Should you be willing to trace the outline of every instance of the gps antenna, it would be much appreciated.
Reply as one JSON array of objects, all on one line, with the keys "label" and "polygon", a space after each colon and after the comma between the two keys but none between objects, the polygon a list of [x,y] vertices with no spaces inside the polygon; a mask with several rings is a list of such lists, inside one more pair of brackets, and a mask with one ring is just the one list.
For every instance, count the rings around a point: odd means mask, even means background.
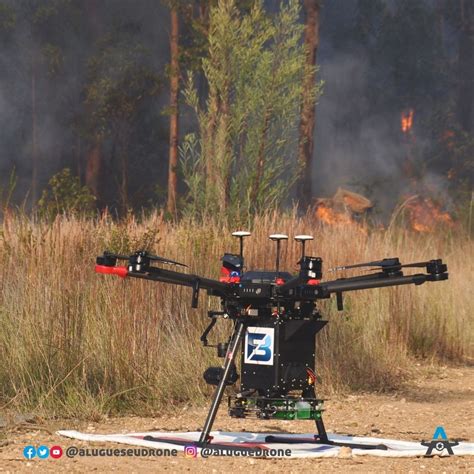
[{"label": "gps antenna", "polygon": [[239,238],[240,242],[240,256],[243,262],[243,239],[251,235],[251,233],[247,231],[237,231],[232,233],[232,236],[237,237]]},{"label": "gps antenna", "polygon": [[304,259],[305,255],[305,247],[306,241],[315,239],[314,238],[314,237],[310,235],[296,235],[294,238],[296,241],[301,243],[302,247],[301,261]]},{"label": "gps antenna", "polygon": [[280,248],[281,240],[288,240],[288,236],[284,234],[273,234],[268,237],[273,241],[276,241],[277,245],[276,260],[276,278],[279,278],[280,255]]}]

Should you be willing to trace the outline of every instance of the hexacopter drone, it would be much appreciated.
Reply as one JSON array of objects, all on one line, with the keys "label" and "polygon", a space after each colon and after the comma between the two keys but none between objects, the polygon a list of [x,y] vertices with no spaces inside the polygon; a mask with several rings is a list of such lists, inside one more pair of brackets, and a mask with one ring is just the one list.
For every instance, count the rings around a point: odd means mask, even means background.
[{"label": "hexacopter drone", "polygon": [[[367,267],[377,269],[374,273],[322,282],[322,258],[305,256],[305,244],[314,237],[307,235],[298,235],[294,237],[302,246],[299,274],[295,275],[280,270],[280,242],[289,238],[285,234],[273,234],[268,237],[276,243],[276,270],[247,270],[244,266],[243,248],[244,238],[252,235],[244,230],[231,234],[240,239],[240,254],[225,253],[222,259],[221,275],[219,280],[157,267],[153,263],[186,266],[180,263],[140,251],[128,256],[114,254],[107,251],[97,259],[95,270],[99,273],[138,278],[192,287],[191,307],[197,308],[200,289],[206,290],[208,295],[221,298],[221,311],[208,311],[211,321],[201,337],[204,346],[216,347],[218,356],[224,359],[223,367],[210,367],[203,373],[206,382],[217,387],[197,446],[209,445],[212,440],[210,432],[226,387],[235,384],[240,378],[234,361],[240,349],[241,365],[240,387],[237,395],[229,396],[228,409],[230,417],[243,418],[254,416],[260,419],[310,419],[315,421],[317,433],[309,442],[365,449],[387,449],[385,445],[375,445],[333,441],[328,438],[322,418],[323,400],[317,398],[315,390],[315,336],[326,324],[316,306],[317,300],[336,296],[338,310],[343,310],[343,292],[408,284],[420,285],[428,281],[440,281],[448,279],[447,266],[439,259],[403,265],[398,258],[387,258],[377,261],[337,267],[331,270],[342,270]],[[211,346],[206,339],[219,318],[230,319],[234,323],[232,335],[227,341]],[[295,439],[270,435],[265,442],[292,443]],[[425,268],[425,273],[404,275],[402,268]],[[117,260],[128,260],[127,266],[117,266]],[[168,438],[149,438],[154,441],[171,442]]]}]

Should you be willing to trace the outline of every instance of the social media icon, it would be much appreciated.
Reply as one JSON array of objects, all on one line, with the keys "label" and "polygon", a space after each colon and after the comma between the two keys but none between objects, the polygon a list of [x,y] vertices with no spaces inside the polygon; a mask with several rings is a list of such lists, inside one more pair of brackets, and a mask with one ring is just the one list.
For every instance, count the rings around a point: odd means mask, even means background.
[{"label": "social media icon", "polygon": [[193,445],[185,445],[184,449],[184,453],[185,457],[190,458],[196,458],[197,456],[197,447]]},{"label": "social media icon", "polygon": [[49,453],[52,458],[57,459],[61,458],[63,454],[63,451],[61,447],[57,445],[53,446],[52,446]]},{"label": "social media icon", "polygon": [[23,450],[23,454],[25,458],[30,460],[36,456],[36,449],[34,446],[28,445],[29,446],[25,446]]},{"label": "social media icon", "polygon": [[37,451],[37,455],[40,459],[44,459],[48,458],[50,452],[48,447],[43,445],[42,445],[38,447]]}]

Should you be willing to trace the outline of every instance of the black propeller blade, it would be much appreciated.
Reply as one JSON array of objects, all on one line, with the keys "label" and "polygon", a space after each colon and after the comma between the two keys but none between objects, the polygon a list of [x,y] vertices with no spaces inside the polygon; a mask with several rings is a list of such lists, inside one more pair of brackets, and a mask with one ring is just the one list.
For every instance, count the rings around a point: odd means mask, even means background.
[{"label": "black propeller blade", "polygon": [[369,267],[378,267],[385,268],[396,267],[400,267],[400,262],[398,258],[386,258],[386,259],[375,261],[356,264],[341,266],[335,267],[328,270],[329,271],[336,271],[350,269],[354,268]]},{"label": "black propeller blade", "polygon": [[[379,267],[384,272],[398,272],[403,268],[426,268],[426,270],[429,274],[436,275],[444,274],[447,270],[447,265],[443,263],[441,259],[403,264],[401,264],[398,258],[388,258],[381,260],[351,265],[336,267],[328,271],[334,271],[365,267]],[[365,271],[374,271],[372,268]]]},{"label": "black propeller blade", "polygon": [[425,261],[427,262],[419,262],[406,264],[400,265],[403,267],[407,267],[407,268],[411,267],[416,268],[421,268],[425,267],[432,262],[428,261]]},{"label": "black propeller blade", "polygon": [[384,270],[389,270],[405,268],[425,268],[428,273],[436,274],[443,273],[447,271],[447,265],[443,263],[441,259],[433,260],[422,262],[417,262],[397,265],[393,266],[383,267]]},{"label": "black propeller blade", "polygon": [[130,256],[115,254],[111,252],[104,252],[104,257],[113,258],[121,260],[130,260],[131,257],[138,258],[140,257],[149,259],[150,260],[157,261],[164,264],[172,265],[176,265],[184,267],[187,267],[187,265],[181,263],[173,260],[164,258],[162,257],[149,254],[145,251],[136,252]]},{"label": "black propeller blade", "polygon": [[163,257],[151,255],[147,255],[147,257],[151,260],[158,261],[165,264],[183,266],[181,267],[189,267],[185,264],[172,260],[163,258]]},{"label": "black propeller blade", "polygon": [[129,258],[129,256],[116,254],[108,251],[104,251],[104,257],[108,257],[123,260],[128,260]]}]

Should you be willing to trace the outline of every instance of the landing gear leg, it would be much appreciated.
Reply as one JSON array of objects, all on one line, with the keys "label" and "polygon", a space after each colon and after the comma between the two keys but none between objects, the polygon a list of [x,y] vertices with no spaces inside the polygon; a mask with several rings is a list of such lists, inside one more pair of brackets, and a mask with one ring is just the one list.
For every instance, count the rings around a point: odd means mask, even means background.
[{"label": "landing gear leg", "polygon": [[225,363],[222,377],[215,391],[211,406],[206,419],[205,424],[197,444],[200,446],[210,443],[212,438],[209,435],[222,399],[231,367],[233,363],[235,356],[245,328],[245,324],[239,320],[236,324],[226,355]]}]

